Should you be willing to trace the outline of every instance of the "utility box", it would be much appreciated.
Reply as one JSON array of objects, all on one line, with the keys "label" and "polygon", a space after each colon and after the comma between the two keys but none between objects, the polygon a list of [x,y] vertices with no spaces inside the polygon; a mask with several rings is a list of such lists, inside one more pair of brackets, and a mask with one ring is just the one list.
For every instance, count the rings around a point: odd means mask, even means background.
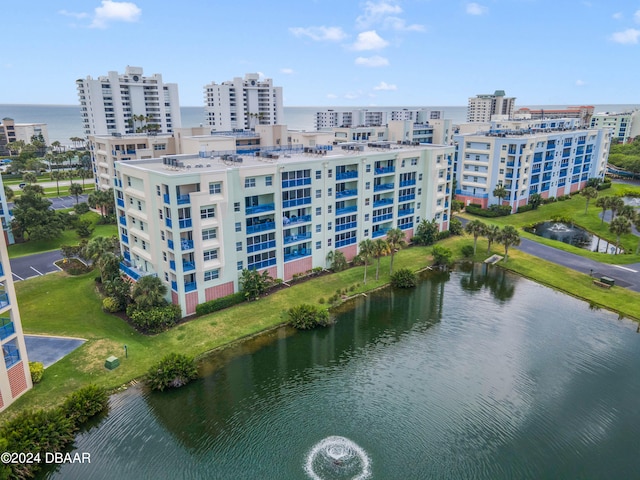
[{"label": "utility box", "polygon": [[614,286],[615,284],[615,280],[609,277],[604,276],[600,278],[600,280],[601,282],[611,286]]},{"label": "utility box", "polygon": [[118,367],[120,363],[118,358],[114,356],[111,356],[106,359],[105,364],[105,368],[112,370]]}]

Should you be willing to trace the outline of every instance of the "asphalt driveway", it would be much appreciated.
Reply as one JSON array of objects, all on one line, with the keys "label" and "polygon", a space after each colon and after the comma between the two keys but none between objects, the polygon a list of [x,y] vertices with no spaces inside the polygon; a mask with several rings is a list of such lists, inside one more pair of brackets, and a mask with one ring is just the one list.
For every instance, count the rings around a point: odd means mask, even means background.
[{"label": "asphalt driveway", "polygon": [[47,252],[10,259],[10,264],[14,281],[24,280],[32,277],[39,276],[61,270],[53,263],[63,258],[60,250]]},{"label": "asphalt driveway", "polygon": [[62,337],[56,337],[29,335],[24,335],[25,342],[29,361],[42,362],[45,368],[51,365],[70,353],[81,345],[86,341],[82,339]]}]

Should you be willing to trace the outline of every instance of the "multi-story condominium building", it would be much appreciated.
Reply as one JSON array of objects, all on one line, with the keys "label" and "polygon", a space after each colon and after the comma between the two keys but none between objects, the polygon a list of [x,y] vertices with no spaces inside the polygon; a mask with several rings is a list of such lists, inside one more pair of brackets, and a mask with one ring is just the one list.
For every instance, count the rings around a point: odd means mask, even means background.
[{"label": "multi-story condominium building", "polygon": [[31,143],[33,137],[41,139],[45,146],[49,146],[49,140],[47,124],[41,123],[16,123],[12,118],[3,118],[0,124],[0,155],[10,155],[9,148],[11,143],[18,141],[22,141],[26,144]]},{"label": "multi-story condominium building", "polygon": [[634,111],[622,113],[598,113],[594,115],[591,120],[591,128],[607,128],[612,130],[613,138],[620,142],[626,143],[633,140],[636,136],[640,135],[640,110],[634,110]]},{"label": "multi-story condominium building", "polygon": [[515,97],[506,97],[504,90],[496,90],[494,94],[479,94],[475,97],[470,97],[468,101],[467,118],[467,122],[487,122],[491,121],[493,115],[501,115],[511,119],[515,105]]},{"label": "multi-story condominium building", "polygon": [[0,344],[2,348],[2,359],[0,363],[0,411],[4,410],[16,399],[32,387],[29,365],[13,282],[5,240],[3,235],[0,239]]},{"label": "multi-story condominium building", "polygon": [[347,111],[337,111],[330,109],[316,112],[315,119],[316,130],[335,128],[379,127],[386,125],[388,121],[404,121],[409,120],[419,124],[425,124],[432,120],[438,120],[443,118],[443,111],[422,109],[412,110],[406,109],[387,111],[371,111],[367,109],[358,109]]},{"label": "multi-story condominium building", "polygon": [[589,127],[594,111],[594,106],[572,106],[565,109],[530,109],[526,107],[522,107],[514,112],[514,118],[519,119],[537,119],[572,118],[580,119],[582,127]]},{"label": "multi-story condominium building", "polygon": [[76,81],[85,135],[127,134],[148,132],[169,133],[181,127],[181,118],[177,83],[164,83],[160,74],[145,77],[141,67],[127,66],[123,75],[113,71],[94,80],[91,76]]},{"label": "multi-story condominium building", "polygon": [[282,87],[273,86],[273,80],[266,78],[261,80],[257,73],[246,74],[244,78],[238,77],[220,84],[213,82],[204,86],[205,100],[205,110],[207,123],[214,131],[230,131],[234,129],[252,129],[257,125],[275,125],[284,123],[284,116]]},{"label": "multi-story condominium building", "polygon": [[11,227],[11,215],[8,206],[3,184],[2,177],[0,174],[0,222],[4,235],[6,245],[11,245],[15,243],[15,241]]},{"label": "multi-story condominium building", "polygon": [[444,118],[444,112],[440,110],[416,109],[418,110],[401,109],[403,110],[397,110],[391,111],[388,117],[388,121],[397,121],[395,120],[405,121],[409,120],[419,124],[425,124],[432,120],[440,120]]},{"label": "multi-story condominium building", "polygon": [[[544,198],[561,196],[582,189],[591,177],[604,178],[611,136],[609,130],[568,128],[572,124],[570,119],[566,121],[558,120],[543,122],[540,129],[516,129],[494,128],[488,131],[453,136],[456,144],[455,177],[457,182],[456,198],[466,204],[477,203],[484,207],[498,203],[499,199],[493,196],[494,188],[500,184],[506,188],[507,194],[502,203],[510,205],[514,211],[520,206],[528,204],[530,194],[539,193]],[[551,124],[556,124],[557,128],[551,128]]]},{"label": "multi-story condominium building", "polygon": [[326,267],[327,252],[340,249],[349,260],[357,254],[359,242],[366,238],[382,238],[390,228],[400,227],[411,239],[415,226],[423,219],[435,219],[442,230],[448,229],[451,188],[450,165],[454,151],[454,146],[402,146],[380,141],[368,144],[318,145],[314,147],[287,147],[280,150],[261,151],[255,155],[220,155],[216,152],[120,162],[116,163],[116,204],[124,263],[120,268],[135,281],[142,275],[156,274],[169,288],[171,301],[181,306],[183,315],[193,314],[197,304],[239,291],[238,278],[243,269],[267,270],[272,277],[285,280],[316,267]]}]

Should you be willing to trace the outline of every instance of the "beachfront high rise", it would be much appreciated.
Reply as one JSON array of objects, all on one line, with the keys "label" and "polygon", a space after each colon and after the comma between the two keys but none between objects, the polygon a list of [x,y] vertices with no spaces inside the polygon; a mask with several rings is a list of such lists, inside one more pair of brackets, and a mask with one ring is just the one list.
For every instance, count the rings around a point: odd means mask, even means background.
[{"label": "beachfront high rise", "polygon": [[352,110],[340,110],[329,109],[321,111],[317,111],[315,115],[315,125],[317,130],[335,128],[377,127],[386,125],[390,121],[411,121],[417,124],[427,124],[431,120],[439,120],[444,118],[443,112],[439,110],[417,109],[404,109],[387,111],[383,110],[356,109]]},{"label": "beachfront high rise", "polygon": [[484,131],[453,136],[457,147],[455,164],[456,198],[466,204],[475,203],[485,207],[500,202],[492,193],[497,185],[504,185],[508,194],[501,203],[510,205],[515,213],[517,207],[526,205],[531,194],[538,193],[544,198],[562,196],[584,188],[590,178],[604,178],[612,132],[606,129],[592,129],[578,128],[580,119],[551,119],[531,121],[492,123],[492,127]]},{"label": "beachfront high rise", "polygon": [[594,114],[591,120],[591,128],[605,128],[613,130],[612,136],[620,142],[626,143],[633,140],[636,136],[640,135],[640,110],[636,110],[619,113],[598,113]]},{"label": "beachfront high rise", "polygon": [[506,97],[505,90],[497,90],[492,94],[479,94],[468,99],[467,118],[467,122],[490,122],[493,115],[500,115],[508,118],[512,118],[515,105],[515,97]]},{"label": "beachfront high rise", "polygon": [[257,125],[273,125],[284,124],[283,96],[282,87],[273,86],[273,79],[265,78],[261,79],[258,73],[247,73],[244,78],[238,77],[220,84],[213,82],[204,86],[206,120],[212,131],[231,131],[235,129],[253,129]]},{"label": "beachfront high rise", "polygon": [[169,288],[168,299],[181,306],[183,316],[193,314],[197,305],[238,291],[242,269],[266,270],[272,277],[286,280],[317,267],[327,268],[327,253],[339,249],[350,261],[358,252],[358,243],[364,239],[384,238],[389,228],[401,228],[410,240],[419,221],[435,219],[442,231],[449,227],[451,184],[450,169],[455,147],[434,145],[400,145],[376,141],[368,143],[347,143],[335,146],[330,144],[309,146],[290,144],[261,150],[254,154],[233,154],[203,151],[196,155],[179,155],[153,159],[117,162],[115,194],[123,261],[120,269],[136,281],[141,275],[157,275]]},{"label": "beachfront high rise", "polygon": [[0,359],[0,411],[4,410],[16,399],[32,387],[32,383],[22,328],[7,250],[7,246],[4,236],[0,236],[0,276],[0,344],[2,348],[2,359]]},{"label": "beachfront high rise", "polygon": [[[32,143],[34,137],[40,140],[44,146],[49,146],[49,140],[47,124],[41,123],[16,123],[12,118],[3,118],[0,124],[0,155],[10,155],[11,144],[18,141],[22,141],[26,144]],[[14,150],[12,153],[16,153]]]},{"label": "beachfront high rise", "polygon": [[121,134],[149,132],[160,133],[169,133],[181,127],[181,118],[177,83],[164,83],[160,74],[144,76],[142,67],[127,66],[124,75],[114,71],[94,79],[90,76],[76,81],[81,110],[84,134],[89,135]]}]

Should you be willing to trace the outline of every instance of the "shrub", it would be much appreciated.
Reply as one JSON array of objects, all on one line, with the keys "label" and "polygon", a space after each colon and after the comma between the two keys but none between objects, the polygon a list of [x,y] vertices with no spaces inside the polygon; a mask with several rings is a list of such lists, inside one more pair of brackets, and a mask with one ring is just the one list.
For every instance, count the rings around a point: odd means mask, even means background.
[{"label": "shrub", "polygon": [[318,300],[318,303],[323,304],[325,303],[325,301],[324,297],[320,297]]},{"label": "shrub", "polygon": [[132,304],[127,310],[127,314],[135,327],[144,332],[149,333],[158,333],[172,327],[181,317],[181,311],[179,305],[168,305],[160,307],[155,307],[143,309],[138,309]]},{"label": "shrub", "polygon": [[91,221],[84,219],[79,219],[75,227],[78,236],[82,238],[86,238],[90,236],[93,231],[93,225]]},{"label": "shrub", "polygon": [[398,270],[391,275],[391,286],[398,288],[410,288],[415,287],[417,282],[417,277],[411,270],[404,268]]},{"label": "shrub", "polygon": [[146,380],[151,389],[163,391],[166,388],[177,388],[185,385],[198,376],[197,368],[194,359],[185,355],[176,353],[171,353],[150,368]]},{"label": "shrub", "polygon": [[39,362],[29,362],[29,366],[32,382],[33,384],[37,384],[42,380],[44,373],[44,368],[43,363]]},{"label": "shrub", "polygon": [[449,228],[448,230],[451,235],[462,235],[463,231],[463,227],[462,223],[458,218],[454,217],[452,217],[449,223]]},{"label": "shrub", "polygon": [[443,240],[450,237],[452,234],[453,233],[447,230],[445,231],[438,232],[437,237],[437,239],[438,241]]},{"label": "shrub", "polygon": [[610,181],[608,182],[599,184],[597,187],[597,190],[602,190],[611,188],[611,183]]},{"label": "shrub", "polygon": [[245,296],[243,292],[238,292],[233,294],[203,303],[196,306],[196,315],[203,315],[217,311],[236,305],[245,301]]},{"label": "shrub", "polygon": [[533,210],[534,208],[532,204],[526,204],[528,205],[523,205],[517,208],[517,213],[522,213]]},{"label": "shrub", "polygon": [[108,313],[113,313],[117,312],[122,309],[121,308],[120,302],[116,298],[112,297],[107,297],[103,299],[102,304],[102,310]]},{"label": "shrub", "polygon": [[457,212],[461,211],[464,206],[464,203],[455,199],[453,199],[451,203],[451,211],[453,212]]},{"label": "shrub", "polygon": [[432,250],[432,253],[434,260],[435,265],[442,266],[447,266],[451,263],[453,252],[448,248],[444,247],[440,245],[435,245]]},{"label": "shrub", "polygon": [[291,308],[288,312],[288,324],[298,329],[311,329],[320,326],[326,326],[330,324],[330,319],[328,311],[309,304],[303,304]]},{"label": "shrub", "polygon": [[73,208],[76,214],[81,215],[90,211],[90,209],[89,205],[86,202],[75,204]]},{"label": "shrub", "polygon": [[349,291],[353,292],[354,291],[355,291],[357,287],[355,286],[357,285],[352,285],[349,287]]},{"label": "shrub", "polygon": [[62,407],[65,414],[73,423],[77,427],[84,423],[90,418],[106,409],[108,404],[108,397],[105,389],[95,385],[89,385],[80,389],[73,393],[67,398]]},{"label": "shrub", "polygon": [[483,209],[479,206],[474,204],[470,204],[465,208],[466,212],[474,215],[488,218],[492,218],[509,215],[511,212],[511,207],[507,205],[493,205],[488,209]]},{"label": "shrub", "polygon": [[473,245],[465,245],[461,248],[461,252],[464,257],[469,258],[474,256],[474,249]]}]

